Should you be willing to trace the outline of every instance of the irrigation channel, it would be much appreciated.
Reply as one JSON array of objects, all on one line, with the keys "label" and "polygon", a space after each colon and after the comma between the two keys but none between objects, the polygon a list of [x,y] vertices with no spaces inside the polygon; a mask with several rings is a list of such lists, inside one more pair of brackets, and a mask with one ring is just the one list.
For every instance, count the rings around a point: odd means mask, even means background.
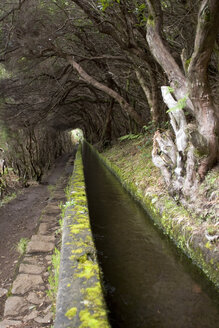
[{"label": "irrigation channel", "polygon": [[98,254],[98,259],[103,272],[103,282],[106,300],[109,311],[109,318],[113,328],[206,328],[219,327],[219,294],[201,273],[176,247],[172,242],[157,229],[145,211],[124,189],[117,179],[104,165],[86,143],[83,148],[85,179],[87,188],[88,202],[92,230]]}]

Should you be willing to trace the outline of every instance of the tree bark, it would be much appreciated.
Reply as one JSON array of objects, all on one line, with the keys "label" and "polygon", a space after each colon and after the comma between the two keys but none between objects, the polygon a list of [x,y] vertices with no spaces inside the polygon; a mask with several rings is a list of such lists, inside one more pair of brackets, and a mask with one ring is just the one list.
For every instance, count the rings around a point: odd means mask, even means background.
[{"label": "tree bark", "polygon": [[207,73],[208,65],[219,30],[219,0],[203,0],[200,8],[198,20],[198,24],[196,34],[194,50],[188,70],[188,78],[189,90],[193,104],[200,134],[206,139],[208,150],[207,157],[202,160],[198,172],[202,179],[209,168],[213,166],[217,160],[218,156],[218,143],[219,127],[216,113],[217,109],[212,98]]},{"label": "tree bark", "polygon": [[143,90],[147,100],[148,104],[150,108],[151,113],[151,117],[155,127],[157,128],[160,126],[161,118],[160,112],[159,109],[159,105],[158,100],[159,100],[157,92],[157,88],[154,84],[154,82],[152,78],[150,79],[151,85],[152,83],[151,88],[148,87],[145,80],[143,75],[140,70],[141,69],[136,68],[135,71],[137,78],[142,89]]},{"label": "tree bark", "polygon": [[109,143],[111,143],[111,130],[112,114],[114,103],[114,99],[111,98],[110,101],[109,106],[106,118],[104,124],[101,137],[101,145],[104,145],[104,142],[107,141]]},{"label": "tree bark", "polygon": [[[184,112],[169,92],[167,87],[162,87],[162,93],[164,101],[170,110],[169,111],[170,120],[175,134],[174,138],[167,138],[165,134],[158,133],[155,135],[153,155],[155,165],[160,168],[166,181],[171,185],[172,180],[172,191],[180,191],[184,194],[191,194],[197,186],[197,179],[196,171],[202,179],[208,170],[216,163],[218,156],[218,125],[216,112],[216,108],[213,101],[208,80],[207,69],[219,28],[219,1],[215,0],[203,0],[200,8],[197,27],[193,54],[187,72],[183,73],[171,54],[167,43],[162,37],[162,13],[160,0],[148,0],[149,17],[147,24],[147,40],[150,48],[155,58],[167,75],[175,97],[178,101],[187,95],[186,106],[195,118],[194,124],[187,124]],[[176,168],[174,169],[168,161],[163,161],[162,156],[170,157],[170,149],[167,151],[170,139],[176,144]],[[162,137],[164,146],[161,142]],[[160,162],[158,158],[160,155]]]},{"label": "tree bark", "polygon": [[[161,7],[160,0],[150,0],[146,1],[149,7],[149,16],[147,24],[147,41],[150,49],[154,57],[160,66],[161,66],[168,77],[170,85],[174,90],[174,94],[178,100],[182,98],[186,95],[187,91],[187,86],[186,79],[182,71],[172,55],[167,44],[162,37],[162,12]],[[190,108],[194,108],[189,98],[187,101]]]}]

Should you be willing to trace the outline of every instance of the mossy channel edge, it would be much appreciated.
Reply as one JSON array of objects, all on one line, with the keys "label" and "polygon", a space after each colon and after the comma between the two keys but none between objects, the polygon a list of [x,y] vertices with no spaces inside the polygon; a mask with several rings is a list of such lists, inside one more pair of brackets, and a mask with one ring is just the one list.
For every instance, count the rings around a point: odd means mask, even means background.
[{"label": "mossy channel edge", "polygon": [[[153,195],[153,198],[151,197],[144,196],[137,186],[128,179],[124,179],[123,170],[112,162],[108,160],[106,156],[101,154],[90,145],[100,159],[104,164],[118,179],[123,186],[132,196],[135,200],[141,204],[155,224],[162,230],[164,234],[168,236],[183,253],[192,260],[192,261],[204,274],[213,284],[217,288],[219,288],[219,265],[217,261],[209,255],[209,243],[205,243],[197,237],[191,238],[191,229],[189,225],[185,225],[183,221],[190,215],[185,209],[180,206],[177,206],[175,202],[168,200],[168,204],[165,204],[162,200],[160,201],[158,195]],[[175,208],[179,215],[182,215],[182,220],[174,221],[174,216],[170,213],[169,208]],[[156,203],[153,199],[157,199]]]},{"label": "mossy channel edge", "polygon": [[63,215],[64,219],[63,228],[61,256],[59,286],[57,299],[55,328],[93,328],[111,328],[107,316],[107,310],[102,291],[101,282],[101,272],[97,262],[96,251],[93,240],[90,224],[84,178],[83,166],[81,150],[81,144],[77,152],[72,176],[66,192],[67,196],[67,201],[63,206]]}]

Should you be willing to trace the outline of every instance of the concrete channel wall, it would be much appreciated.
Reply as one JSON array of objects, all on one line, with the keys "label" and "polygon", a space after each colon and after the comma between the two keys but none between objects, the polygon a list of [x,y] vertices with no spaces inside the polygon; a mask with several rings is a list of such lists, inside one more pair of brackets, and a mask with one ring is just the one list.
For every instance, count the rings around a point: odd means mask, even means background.
[{"label": "concrete channel wall", "polygon": [[[181,215],[179,211],[180,220],[176,221],[174,215],[170,213],[170,212],[163,201],[159,200],[159,196],[156,197],[156,202],[154,202],[153,198],[144,195],[140,189],[133,183],[131,179],[124,179],[123,170],[110,161],[104,156],[95,150],[98,157],[111,172],[116,176],[123,186],[133,197],[136,201],[140,203],[149,215],[154,223],[156,225],[162,230],[164,234],[168,236],[183,253],[189,258],[190,258],[195,265],[200,268],[207,278],[218,288],[219,286],[219,273],[218,252],[218,248],[212,243],[203,240],[203,237],[197,234],[191,235],[191,227],[186,223],[190,220],[189,215],[185,210]],[[186,224],[184,224],[185,220]]]},{"label": "concrete channel wall", "polygon": [[75,161],[74,170],[67,191],[67,201],[63,207],[64,212],[61,256],[59,284],[56,309],[56,318],[54,328],[111,328],[107,316],[107,311],[100,282],[101,278],[101,273],[97,262],[96,251],[94,244],[90,226],[85,185],[84,178],[82,157],[81,150],[81,146],[79,146]]}]

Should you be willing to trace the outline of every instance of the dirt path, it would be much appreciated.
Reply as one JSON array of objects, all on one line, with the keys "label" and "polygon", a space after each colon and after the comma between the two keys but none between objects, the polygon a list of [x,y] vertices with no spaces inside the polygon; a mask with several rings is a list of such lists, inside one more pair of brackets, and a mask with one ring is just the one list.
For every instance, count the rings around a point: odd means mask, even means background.
[{"label": "dirt path", "polygon": [[[16,246],[21,238],[30,238],[35,233],[42,210],[45,208],[48,202],[50,194],[48,187],[48,185],[55,185],[55,184],[64,171],[66,163],[70,157],[69,155],[65,155],[59,158],[58,158],[54,166],[50,171],[46,178],[43,179],[43,184],[24,189],[22,194],[12,201],[4,206],[0,208],[0,287],[8,290],[14,278],[19,257],[19,253],[16,249]],[[4,298],[0,298],[0,319],[3,311]]]}]

